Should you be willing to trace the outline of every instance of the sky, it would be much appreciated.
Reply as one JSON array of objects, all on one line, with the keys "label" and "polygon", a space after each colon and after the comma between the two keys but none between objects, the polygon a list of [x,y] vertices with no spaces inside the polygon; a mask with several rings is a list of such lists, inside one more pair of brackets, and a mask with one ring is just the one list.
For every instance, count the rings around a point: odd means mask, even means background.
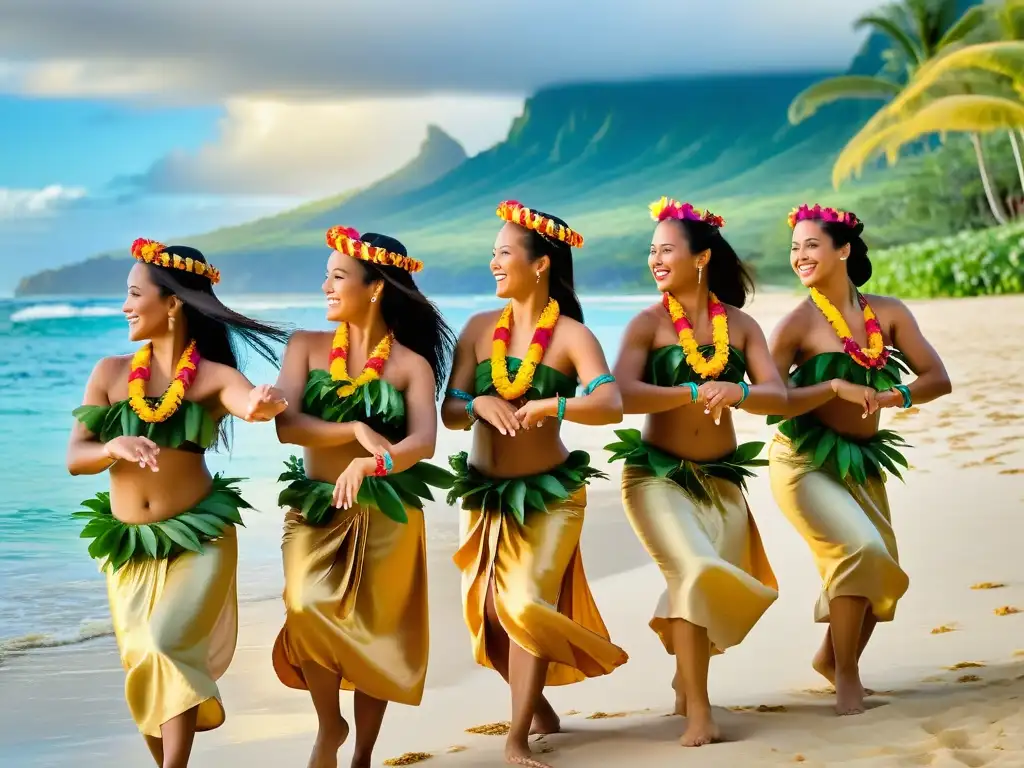
[{"label": "sky", "polygon": [[541,87],[565,83],[756,71],[845,69],[864,38],[852,21],[878,5],[877,0],[851,0],[835,5],[799,0],[717,0],[715,4],[662,0],[521,0],[511,4],[471,0],[260,0],[88,0],[0,0],[0,265],[0,295],[11,294],[20,276],[128,246],[134,238],[178,239],[277,212],[309,200],[365,186],[414,158],[430,124],[440,125],[474,155],[502,140],[527,97]]}]

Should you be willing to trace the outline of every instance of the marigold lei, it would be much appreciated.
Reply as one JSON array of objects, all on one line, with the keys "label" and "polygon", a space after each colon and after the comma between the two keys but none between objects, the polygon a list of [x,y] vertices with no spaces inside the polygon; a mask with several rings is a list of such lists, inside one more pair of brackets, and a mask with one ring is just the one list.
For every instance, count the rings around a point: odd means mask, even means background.
[{"label": "marigold lei", "polygon": [[151,374],[152,344],[147,344],[138,350],[132,359],[128,385],[129,397],[129,405],[142,421],[149,423],[157,423],[164,422],[176,413],[187,391],[194,381],[200,359],[196,346],[196,342],[192,339],[183,352],[178,362],[171,382],[155,409],[147,402],[145,390]]},{"label": "marigold lei", "polygon": [[132,242],[131,251],[132,256],[140,262],[168,268],[176,269],[205,277],[214,285],[218,284],[221,278],[219,270],[211,264],[174,254],[166,253],[167,246],[156,241],[140,238]]},{"label": "marigold lei", "polygon": [[347,397],[360,387],[379,378],[383,368],[390,355],[394,338],[393,333],[389,332],[380,340],[372,352],[359,376],[355,379],[350,379],[347,367],[347,356],[349,343],[348,326],[347,322],[341,322],[336,330],[329,358],[329,371],[333,380],[343,383],[336,392],[341,399]]},{"label": "marigold lei", "polygon": [[667,291],[663,296],[663,304],[669,313],[678,336],[680,345],[686,354],[686,362],[693,371],[705,379],[713,379],[718,377],[727,366],[729,355],[729,340],[727,314],[724,306],[713,293],[709,293],[708,313],[711,320],[714,352],[710,358],[705,358],[700,351],[694,334],[692,325],[686,316],[683,306]]},{"label": "marigold lei", "polygon": [[511,336],[512,306],[510,302],[500,316],[493,335],[491,361],[491,375],[497,392],[504,399],[510,401],[522,397],[530,388],[538,365],[542,360],[553,335],[553,331],[560,314],[558,302],[550,298],[540,317],[527,352],[514,379],[510,383],[507,365],[507,351]]},{"label": "marigold lei", "polygon": [[864,296],[858,292],[858,301],[863,313],[868,340],[868,348],[862,348],[852,337],[850,329],[841,313],[824,295],[815,288],[810,288],[810,294],[812,301],[825,317],[843,343],[844,350],[856,363],[866,368],[882,368],[886,365],[890,352],[884,346],[880,324]]}]

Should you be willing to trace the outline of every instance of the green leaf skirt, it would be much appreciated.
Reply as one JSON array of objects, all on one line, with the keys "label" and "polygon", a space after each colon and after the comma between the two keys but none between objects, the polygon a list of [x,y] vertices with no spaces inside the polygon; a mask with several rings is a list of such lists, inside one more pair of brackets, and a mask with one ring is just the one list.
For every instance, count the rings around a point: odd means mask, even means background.
[{"label": "green leaf skirt", "polygon": [[469,464],[467,452],[461,452],[448,458],[455,475],[446,503],[453,505],[461,498],[464,507],[503,513],[510,512],[520,524],[524,523],[526,512],[546,512],[549,505],[556,504],[566,499],[594,478],[608,479],[606,474],[590,466],[590,456],[586,451],[578,450],[570,453],[566,461],[548,472],[517,478],[494,478],[481,473]]},{"label": "green leaf skirt", "polygon": [[221,537],[229,525],[243,525],[239,509],[253,509],[241,496],[236,486],[242,478],[225,478],[218,474],[213,477],[211,492],[194,507],[169,519],[149,524],[131,524],[122,522],[113,516],[109,492],[102,492],[81,503],[87,509],[73,513],[72,517],[88,520],[79,537],[91,540],[88,551],[92,558],[106,561],[116,572],[132,560],[145,558],[168,559],[186,552],[202,552],[204,543]]},{"label": "green leaf skirt", "polygon": [[633,429],[614,430],[618,441],[605,446],[605,450],[612,452],[608,463],[624,459],[626,466],[639,468],[655,476],[667,478],[675,482],[697,503],[722,507],[713,483],[707,482],[708,478],[719,478],[734,484],[746,491],[745,479],[755,476],[751,468],[767,466],[768,460],[756,458],[764,448],[764,442],[750,442],[739,445],[733,453],[716,461],[698,462],[678,458],[643,441],[639,430]]},{"label": "green leaf skirt", "polygon": [[[430,488],[450,489],[456,479],[446,470],[421,461],[404,471],[381,477],[372,476],[365,478],[358,491],[356,503],[376,508],[388,517],[400,523],[408,523],[406,507],[422,510],[424,501],[434,501]],[[285,463],[286,471],[279,476],[278,481],[290,483],[279,493],[278,504],[299,510],[308,524],[315,526],[324,525],[339,510],[332,505],[335,484],[311,479],[306,476],[302,459],[292,455]]]},{"label": "green leaf skirt", "polygon": [[908,462],[898,449],[909,446],[900,435],[890,430],[880,430],[867,440],[855,440],[844,437],[809,415],[782,422],[779,426],[779,433],[790,440],[794,450],[806,463],[808,469],[826,471],[844,483],[851,481],[859,485],[864,484],[869,476],[884,477],[883,471],[887,470],[898,478],[903,480],[900,468],[908,468]]}]

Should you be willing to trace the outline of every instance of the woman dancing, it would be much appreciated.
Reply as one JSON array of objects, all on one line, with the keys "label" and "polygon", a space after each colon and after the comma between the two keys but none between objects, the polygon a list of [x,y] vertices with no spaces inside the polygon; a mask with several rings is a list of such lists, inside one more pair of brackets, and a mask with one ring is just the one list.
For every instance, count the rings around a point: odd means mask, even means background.
[{"label": "woman dancing", "polygon": [[768,463],[756,458],[765,444],[751,442],[738,446],[729,408],[739,408],[761,415],[782,411],[786,390],[773,364],[766,340],[758,324],[741,310],[753,285],[736,253],[720,233],[725,221],[716,215],[664,197],[651,206],[652,217],[657,223],[647,261],[663,300],[640,313],[627,327],[614,373],[622,391],[625,413],[647,413],[643,434],[633,429],[616,431],[619,441],[608,446],[614,460],[625,459],[621,486],[625,511],[636,533],[668,582],[650,624],[676,662],[676,712],[688,718],[681,745],[698,747],[721,738],[712,714],[707,689],[709,657],[741,642],[777,596],[777,584],[745,497],[745,479],[753,475],[750,468]]},{"label": "woman dancing", "polygon": [[[451,457],[457,477],[448,502],[462,498],[461,545],[453,560],[462,572],[464,616],[471,634],[476,662],[497,670],[512,688],[512,719],[504,753],[507,763],[542,768],[546,765],[530,756],[528,735],[557,732],[560,720],[543,694],[544,685],[562,685],[609,673],[628,659],[624,651],[612,644],[586,581],[579,547],[589,479],[605,475],[591,468],[586,451],[567,451],[559,435],[562,420],[597,426],[621,421],[621,399],[596,337],[583,324],[582,309],[574,291],[571,247],[580,247],[584,239],[560,219],[507,200],[496,211],[505,222],[497,237],[490,266],[497,284],[496,295],[509,301],[503,310],[478,314],[469,320],[460,337],[441,418],[449,429],[473,429],[472,453]],[[587,382],[581,397],[573,397],[579,378]]]},{"label": "woman dancing", "polygon": [[280,392],[269,386],[254,387],[238,369],[235,340],[242,340],[271,362],[277,360],[269,341],[285,341],[285,332],[230,311],[212,292],[220,274],[197,249],[139,239],[131,246],[137,262],[128,275],[128,296],[123,306],[131,341],[148,341],[133,355],[101,359],[90,376],[69,445],[67,463],[71,475],[97,474],[109,469],[111,490],[82,503],[87,509],[74,515],[88,520],[81,537],[92,539],[88,554],[101,561],[106,577],[112,621],[126,676],[125,692],[129,710],[159,767],[180,768],[187,766],[195,733],[220,727],[226,717],[216,683],[234,656],[237,628],[236,579],[237,545],[234,526],[242,523],[238,510],[251,508],[238,494],[238,479],[210,476],[203,454],[227,433],[222,420],[229,414],[250,421],[271,421],[287,404]]},{"label": "woman dancing", "polygon": [[[885,471],[901,477],[899,468],[908,466],[898,449],[907,445],[895,432],[879,429],[879,409],[926,403],[951,392],[951,384],[940,358],[922,334],[908,308],[896,298],[862,295],[858,289],[870,278],[871,268],[861,222],[853,213],[804,205],[790,213],[789,222],[793,229],[791,265],[811,296],[780,322],[770,342],[778,370],[789,379],[789,398],[784,417],[768,453],[772,493],[784,514],[810,546],[822,580],[822,591],[815,609],[815,621],[830,625],[812,666],[836,686],[836,710],[841,716],[864,712],[864,692],[857,663],[877,622],[892,621],[898,601],[910,583],[900,566],[885,488]],[[908,366],[917,376],[909,386],[899,383]]]},{"label": "woman dancing", "polygon": [[326,233],[330,252],[324,285],[328,320],[338,323],[336,332],[299,332],[291,336],[278,383],[292,404],[276,420],[279,440],[304,447],[304,460],[292,457],[280,479],[289,482],[278,502],[291,508],[285,519],[283,541],[286,619],[273,650],[273,666],[285,686],[309,691],[320,723],[309,767],[333,768],[350,728],[340,711],[339,690],[353,690],[356,739],[352,767],[368,767],[388,701],[418,706],[422,696],[428,656],[427,578],[423,500],[433,499],[427,486],[451,488],[452,475],[423,461],[434,454],[437,426],[436,398],[456,340],[435,306],[419,291],[411,275],[424,267],[397,239],[336,226]]}]

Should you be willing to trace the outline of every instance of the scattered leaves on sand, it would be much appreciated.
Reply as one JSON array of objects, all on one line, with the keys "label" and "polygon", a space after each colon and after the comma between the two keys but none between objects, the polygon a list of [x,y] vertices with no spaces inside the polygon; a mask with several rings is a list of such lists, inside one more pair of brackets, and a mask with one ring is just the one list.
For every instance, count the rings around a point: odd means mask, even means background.
[{"label": "scattered leaves on sand", "polygon": [[957,625],[953,624],[945,624],[931,630],[931,634],[935,635],[947,633],[957,631]]},{"label": "scattered leaves on sand", "polygon": [[594,720],[616,718],[626,717],[628,713],[624,712],[605,713],[607,712],[598,711],[591,714],[585,719]]},{"label": "scattered leaves on sand", "polygon": [[806,761],[806,758],[801,754],[796,754],[793,759],[793,762],[801,763]]},{"label": "scattered leaves on sand", "polygon": [[445,751],[450,754],[453,753],[457,753],[465,751],[469,748],[463,745],[452,745]]},{"label": "scattered leaves on sand", "polygon": [[573,709],[563,713],[563,716],[572,716],[579,715],[580,711]]},{"label": "scattered leaves on sand", "polygon": [[957,683],[964,683],[977,682],[981,680],[979,676],[972,674],[967,674],[969,675],[964,675],[957,678]]},{"label": "scattered leaves on sand", "polygon": [[927,683],[944,683],[945,679],[941,677],[937,676],[930,676],[923,679],[922,678],[922,682]]},{"label": "scattered leaves on sand", "polygon": [[982,668],[986,666],[985,663],[969,661],[959,662],[951,666],[946,667],[947,670],[954,671],[970,668]]},{"label": "scattered leaves on sand", "polygon": [[1024,657],[1024,649],[1020,649],[1022,650],[1015,650],[1013,654],[1014,657]]},{"label": "scattered leaves on sand", "polygon": [[1003,588],[1007,586],[1005,583],[997,582],[979,582],[969,587],[973,590],[990,590]]},{"label": "scattered leaves on sand", "polygon": [[1024,468],[1013,468],[1009,469],[1000,470],[999,473],[1001,475],[1015,475],[1024,474]]},{"label": "scattered leaves on sand", "polygon": [[760,704],[756,709],[757,712],[762,713],[783,713],[787,711],[786,707],[782,705],[768,705]]},{"label": "scattered leaves on sand", "polygon": [[420,752],[408,752],[396,758],[385,759],[384,766],[405,766],[425,761],[433,757],[430,753]]},{"label": "scattered leaves on sand", "polygon": [[1006,605],[995,609],[994,613],[999,616],[1004,616],[1016,614],[1020,613],[1021,609],[1011,606]]},{"label": "scattered leaves on sand", "polygon": [[836,692],[834,686],[823,686],[825,687],[804,689],[803,693],[819,696],[825,696],[834,695]]},{"label": "scattered leaves on sand", "polygon": [[503,736],[508,734],[510,730],[510,722],[504,721],[475,726],[465,730],[468,733],[479,735],[498,736]]}]

